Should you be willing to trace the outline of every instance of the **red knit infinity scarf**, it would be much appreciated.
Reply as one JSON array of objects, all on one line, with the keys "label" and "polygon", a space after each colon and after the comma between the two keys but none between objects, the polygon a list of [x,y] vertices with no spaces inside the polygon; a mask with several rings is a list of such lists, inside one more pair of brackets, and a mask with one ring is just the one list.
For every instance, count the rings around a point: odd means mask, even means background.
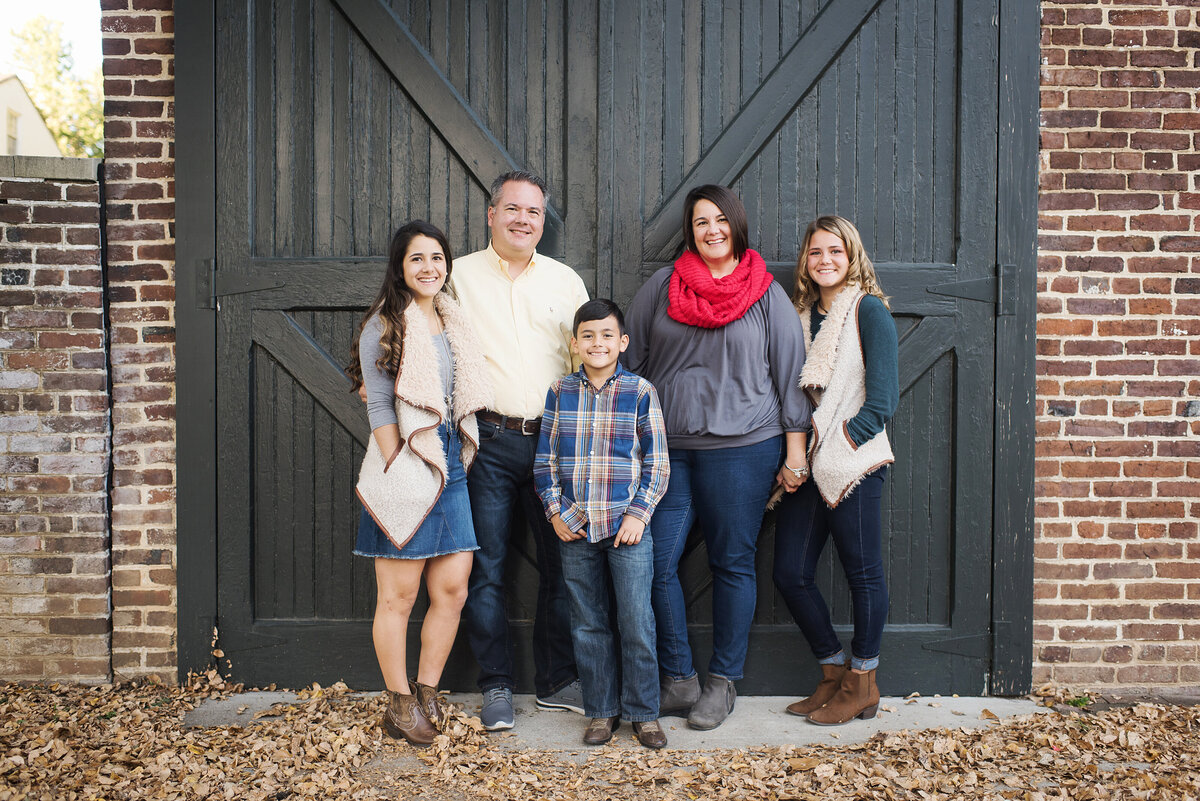
[{"label": "red knit infinity scarf", "polygon": [[675,263],[669,286],[668,316],[679,322],[705,328],[718,328],[741,318],[751,306],[765,294],[773,279],[762,258],[756,251],[748,249],[731,275],[715,279],[700,256],[690,251],[685,251]]}]

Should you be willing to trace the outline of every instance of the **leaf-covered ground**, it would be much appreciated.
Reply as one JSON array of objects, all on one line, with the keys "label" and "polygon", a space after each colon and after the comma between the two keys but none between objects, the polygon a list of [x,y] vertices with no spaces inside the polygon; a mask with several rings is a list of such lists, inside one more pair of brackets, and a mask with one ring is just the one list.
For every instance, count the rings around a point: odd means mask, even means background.
[{"label": "leaf-covered ground", "polygon": [[[353,694],[343,685],[307,688],[294,703],[279,705],[242,726],[186,729],[182,715],[205,699],[236,691],[212,672],[179,688],[148,683],[102,686],[0,684],[0,801],[100,799],[381,799],[385,798],[464,799],[892,799],[1152,799],[1156,801],[1200,801],[1200,707],[1145,703],[1090,713],[1059,704],[1056,712],[1022,717],[980,730],[946,729],[882,733],[863,744],[834,747],[793,747],[707,752],[641,750],[631,740],[589,751],[583,764],[561,752],[502,749],[490,745],[477,720],[458,712],[433,748],[419,752],[382,736],[376,724],[383,709],[382,697]],[[1047,706],[1070,697],[1047,689]]]}]

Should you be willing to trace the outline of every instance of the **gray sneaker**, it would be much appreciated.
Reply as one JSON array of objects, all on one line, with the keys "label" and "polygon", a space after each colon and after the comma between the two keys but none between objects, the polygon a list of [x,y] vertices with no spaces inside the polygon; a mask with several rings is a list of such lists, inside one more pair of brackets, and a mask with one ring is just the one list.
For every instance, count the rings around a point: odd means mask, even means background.
[{"label": "gray sneaker", "polygon": [[581,715],[585,713],[580,679],[576,679],[548,697],[538,697],[536,702],[537,706],[546,709],[558,709],[572,711]]},{"label": "gray sneaker", "polygon": [[514,713],[512,697],[512,691],[505,687],[494,687],[483,691],[483,702],[480,717],[483,727],[489,731],[505,730],[513,728],[514,722]]}]

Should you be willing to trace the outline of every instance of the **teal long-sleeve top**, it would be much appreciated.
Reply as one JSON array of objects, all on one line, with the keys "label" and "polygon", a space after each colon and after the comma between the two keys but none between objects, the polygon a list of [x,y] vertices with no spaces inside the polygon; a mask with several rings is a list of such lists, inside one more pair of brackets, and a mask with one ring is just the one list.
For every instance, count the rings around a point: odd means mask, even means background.
[{"label": "teal long-sleeve top", "polygon": [[[856,446],[860,447],[882,431],[894,413],[899,399],[898,364],[898,339],[895,325],[890,313],[879,298],[872,295],[865,295],[860,304],[857,317],[865,370],[865,400],[858,413],[847,422],[847,429]],[[814,303],[811,307],[810,326],[814,339],[825,318]]]}]

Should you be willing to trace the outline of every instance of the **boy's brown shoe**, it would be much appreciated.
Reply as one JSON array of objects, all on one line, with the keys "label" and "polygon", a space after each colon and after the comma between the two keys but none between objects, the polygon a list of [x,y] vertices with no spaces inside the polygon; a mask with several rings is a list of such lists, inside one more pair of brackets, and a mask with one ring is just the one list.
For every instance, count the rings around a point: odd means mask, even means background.
[{"label": "boy's brown shoe", "polygon": [[640,744],[647,748],[656,749],[664,748],[667,744],[667,739],[665,733],[657,720],[633,723],[635,733]]}]

